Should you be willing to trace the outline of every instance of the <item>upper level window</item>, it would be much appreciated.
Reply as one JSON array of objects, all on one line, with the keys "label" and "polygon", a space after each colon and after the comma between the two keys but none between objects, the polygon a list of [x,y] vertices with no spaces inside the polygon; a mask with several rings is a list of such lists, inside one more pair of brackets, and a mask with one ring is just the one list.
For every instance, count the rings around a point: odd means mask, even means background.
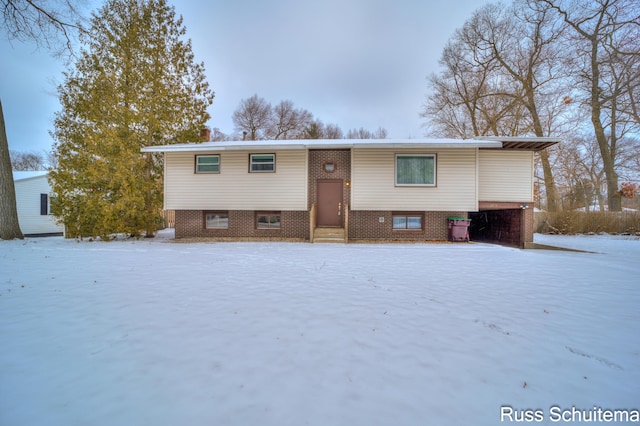
[{"label": "upper level window", "polygon": [[195,164],[195,173],[220,173],[220,155],[197,155]]},{"label": "upper level window", "polygon": [[436,186],[436,154],[396,154],[396,185],[409,186]]},{"label": "upper level window", "polygon": [[275,154],[250,154],[250,172],[275,172]]}]

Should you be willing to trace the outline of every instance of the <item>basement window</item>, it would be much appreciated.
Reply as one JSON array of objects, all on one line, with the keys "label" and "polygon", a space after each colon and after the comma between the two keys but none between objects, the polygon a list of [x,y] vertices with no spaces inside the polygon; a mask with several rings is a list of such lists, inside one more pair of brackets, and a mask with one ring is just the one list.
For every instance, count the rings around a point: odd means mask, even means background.
[{"label": "basement window", "polygon": [[228,225],[229,219],[228,212],[215,211],[213,212],[205,212],[205,229],[228,229]]},{"label": "basement window", "polygon": [[257,214],[257,229],[281,229],[281,216],[280,212],[261,212]]},{"label": "basement window", "polygon": [[423,216],[418,214],[393,214],[393,224],[392,226],[394,230],[423,230]]}]

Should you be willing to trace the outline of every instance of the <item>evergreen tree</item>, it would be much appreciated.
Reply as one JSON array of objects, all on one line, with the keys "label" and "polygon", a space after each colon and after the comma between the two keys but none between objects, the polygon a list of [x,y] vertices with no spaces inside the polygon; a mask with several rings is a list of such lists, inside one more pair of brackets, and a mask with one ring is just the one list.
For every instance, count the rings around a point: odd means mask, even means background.
[{"label": "evergreen tree", "polygon": [[68,237],[103,236],[123,232],[136,235],[154,236],[162,206],[162,163],[160,158],[139,151],[144,146],[197,141],[199,131],[210,117],[206,108],[212,104],[214,95],[205,79],[203,63],[195,63],[190,40],[182,41],[186,29],[166,0],[108,0],[100,10],[92,16],[89,35],[81,35],[82,49],[73,69],[65,73],[65,81],[58,89],[62,109],[55,117],[54,152],[59,167],[50,173],[52,188],[57,197],[52,206],[52,212],[66,224]]}]

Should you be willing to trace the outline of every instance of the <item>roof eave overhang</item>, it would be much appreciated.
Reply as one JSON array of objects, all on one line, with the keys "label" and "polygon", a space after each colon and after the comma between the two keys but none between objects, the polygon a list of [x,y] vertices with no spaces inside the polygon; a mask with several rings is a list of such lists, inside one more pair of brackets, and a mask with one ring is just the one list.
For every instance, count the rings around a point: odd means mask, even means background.
[{"label": "roof eave overhang", "polygon": [[258,143],[254,141],[247,143],[243,141],[235,142],[211,142],[142,147],[142,152],[194,152],[217,151],[252,150],[290,150],[313,149],[424,149],[428,150],[439,149],[501,148],[503,144],[499,141],[479,140],[464,140],[458,141],[446,140],[424,141],[415,140],[391,141],[378,140],[374,141],[350,141],[346,140],[322,141],[306,140],[308,141],[284,141],[276,143],[272,141],[262,141]]},{"label": "roof eave overhang", "polygon": [[562,142],[561,139],[548,137],[504,137],[482,136],[477,139],[486,140],[498,141],[502,142],[502,149],[507,150],[536,151],[540,151]]}]

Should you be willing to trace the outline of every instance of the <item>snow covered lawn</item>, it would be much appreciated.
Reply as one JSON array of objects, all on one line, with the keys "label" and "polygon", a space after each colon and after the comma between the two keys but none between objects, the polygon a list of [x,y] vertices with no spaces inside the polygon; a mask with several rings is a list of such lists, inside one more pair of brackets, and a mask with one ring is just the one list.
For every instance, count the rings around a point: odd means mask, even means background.
[{"label": "snow covered lawn", "polygon": [[177,243],[166,233],[151,241],[80,242],[58,238],[0,241],[0,425],[491,425],[516,423],[500,418],[501,408],[543,410],[546,423],[552,405],[565,409],[640,409],[640,239],[631,237],[566,237],[536,236],[537,242],[589,250],[597,253],[515,249],[483,244],[436,244],[344,245],[293,243]]}]

